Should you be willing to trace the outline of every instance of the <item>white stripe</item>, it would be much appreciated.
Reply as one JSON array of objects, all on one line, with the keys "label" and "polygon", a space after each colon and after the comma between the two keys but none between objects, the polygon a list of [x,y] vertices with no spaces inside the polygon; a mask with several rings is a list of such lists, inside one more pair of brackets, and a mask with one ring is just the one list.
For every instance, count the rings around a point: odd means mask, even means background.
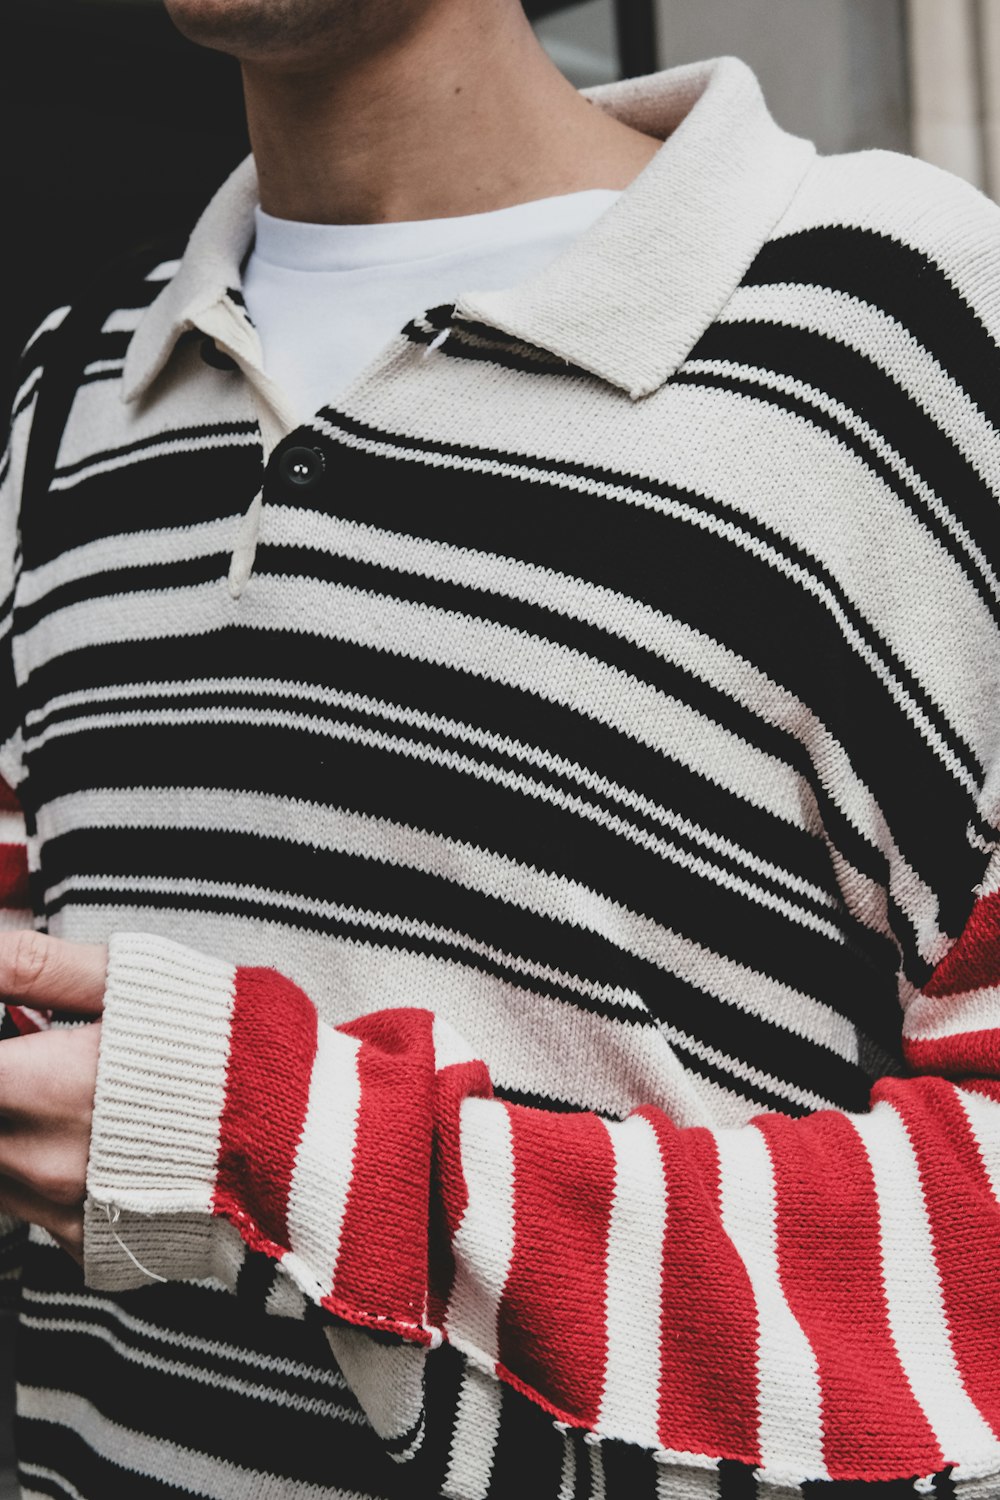
[{"label": "white stripe", "polygon": [[[602,1451],[599,1443],[587,1443],[585,1438],[586,1450],[589,1456],[590,1476],[590,1489],[589,1500],[605,1500],[606,1494],[606,1485]],[[617,1500],[616,1496],[611,1500]]]},{"label": "white stripe", "polygon": [[161,262],[148,273],[145,279],[150,282],[159,282],[171,280],[176,274],[181,264],[180,259],[175,258]]},{"label": "white stripe", "polygon": [[667,1189],[659,1146],[651,1123],[637,1115],[624,1123],[607,1125],[615,1157],[615,1186],[610,1218],[607,1263],[607,1353],[605,1383],[598,1424],[601,1434],[655,1449],[659,1441],[659,1396],[662,1372],[661,1340],[663,1247],[667,1215]]},{"label": "white stripe", "polygon": [[300,1321],[304,1319],[310,1302],[288,1276],[278,1275],[274,1281],[265,1301],[265,1309],[268,1315]]},{"label": "white stripe", "polygon": [[[60,1492],[71,1500],[87,1500],[78,1489],[68,1480],[54,1471],[39,1465],[22,1461],[18,1466],[20,1478],[38,1479],[57,1486]],[[51,1500],[50,1496],[26,1489],[22,1486],[20,1493],[23,1500],[31,1500],[36,1494],[39,1500]]]},{"label": "white stripe", "polygon": [[[40,380],[42,371],[36,367],[29,375],[15,393],[11,409],[15,410],[22,405],[37,386]],[[28,411],[27,406],[21,414],[22,418]]]},{"label": "white stripe", "polygon": [[[156,713],[149,705],[158,699],[203,696],[273,696],[290,700],[293,705],[316,704],[328,708],[341,708],[430,731],[516,759],[565,778],[647,816],[750,869],[824,905],[836,904],[828,890],[779,866],[625,786],[620,785],[578,763],[538,747],[455,720],[354,693],[280,679],[214,679],[128,684],[61,695],[48,700],[43,710],[28,710],[25,723],[37,726],[53,714],[67,708],[84,705],[92,716],[104,701],[144,700],[143,713]],[[102,554],[91,567],[67,570],[64,577],[38,577],[87,549],[65,555],[31,575],[29,585],[21,587],[21,603],[31,603],[55,585],[87,572],[134,565],[132,538],[116,538],[112,549],[103,542],[94,545]],[[198,529],[197,543],[188,550],[178,547],[177,557],[209,555],[232,541],[232,522],[228,520]],[[144,533],[144,541],[156,552],[156,562],[173,560],[164,548],[177,533]],[[330,732],[318,718],[305,721],[318,732]],[[884,907],[886,893],[877,887]]]},{"label": "white stripe", "polygon": [[304,1276],[326,1296],[332,1291],[348,1194],[352,1182],[357,1121],[361,1090],[358,1068],[359,1040],[319,1025],[317,1047],[311,1078],[306,1118],[296,1156],[287,1209],[291,1252],[283,1262],[302,1285]]},{"label": "white stripe", "polygon": [[[66,1427],[79,1434],[89,1448],[122,1473],[135,1473],[208,1500],[231,1500],[234,1495],[248,1496],[266,1494],[266,1486],[273,1486],[273,1477],[176,1444],[171,1441],[142,1434],[107,1418],[91,1402],[76,1394],[22,1385],[18,1394],[19,1419]],[[351,1500],[345,1490],[287,1479],[282,1482],[281,1500]]]},{"label": "white stripe", "polygon": [[812,406],[856,434],[874,450],[904,483],[918,495],[984,575],[985,580],[995,598],[1000,598],[1000,583],[989,559],[950,509],[878,431],[850,408],[819,389],[792,377],[773,372],[765,367],[748,365],[722,360],[690,360],[684,368],[693,373],[721,374],[793,396]]},{"label": "white stripe", "polygon": [[729,300],[718,321],[725,323],[762,320],[775,324],[809,329],[854,350],[866,360],[885,371],[932,420],[994,491],[1000,491],[1000,434],[964,390],[902,324],[876,305],[817,284],[740,286]]},{"label": "white stripe", "polygon": [[[506,788],[572,813],[607,829],[666,861],[717,884],[822,935],[839,945],[846,941],[843,927],[728,870],[658,837],[599,806],[558,788],[509,770],[420,741],[408,740],[366,727],[278,710],[231,707],[145,710],[85,716],[53,723],[27,743],[28,752],[35,752],[48,742],[75,734],[117,728],[211,724],[232,724],[279,728],[309,733],[412,758]],[[827,892],[817,892],[824,905],[833,909],[837,904]]]},{"label": "white stripe", "polygon": [[146,307],[130,307],[116,309],[107,317],[102,327],[102,333],[133,332],[144,318],[148,310]]},{"label": "white stripe", "polygon": [[38,1332],[78,1335],[104,1343],[124,1362],[171,1377],[181,1379],[280,1408],[318,1414],[332,1420],[358,1425],[363,1419],[356,1409],[338,1402],[322,1400],[315,1392],[297,1392],[264,1380],[251,1381],[204,1368],[197,1364],[164,1357],[134,1345],[99,1323],[89,1323],[77,1318],[46,1317],[22,1312],[18,1325]]},{"label": "white stripe", "polygon": [[[134,533],[109,536],[64,551],[50,561],[24,573],[19,584],[18,601],[22,607],[35,604],[53,589],[99,574],[146,565],[153,567],[229,552],[233,543],[236,526],[234,518],[225,517],[211,522],[184,527],[161,528]],[[104,696],[129,697],[141,690],[137,685],[129,683],[101,690]],[[70,704],[80,695],[68,694],[48,700],[44,711],[48,713]]]},{"label": "white stripe", "polygon": [[[383,596],[375,610],[368,592],[305,578],[254,577],[254,606],[261,618],[306,621],[316,634],[439,665],[532,693],[626,733],[796,827],[821,828],[818,811],[807,785],[783,763],[679,701],[596,658],[498,623]],[[241,622],[241,602],[231,599],[223,580],[182,589],[164,589],[72,604],[51,614],[20,636],[20,648],[36,669],[56,656],[88,646],[120,641],[125,632],[130,641],[189,637]]]},{"label": "white stripe", "polygon": [[[747,490],[743,456],[749,452],[789,452],[789,416],[718,392],[718,423],[727,430],[727,441],[714,452],[713,494],[733,508],[733,517],[719,517],[685,502],[646,494],[604,481],[559,475],[564,487],[633,503],[693,524],[756,557],[822,604],[835,621],[845,641],[872,670],[961,785],[977,796],[976,782],[890,668],[858,632],[830,588],[802,564],[743,528],[740,518],[751,494],[755,518],[787,535],[811,556],[836,557],[843,551],[845,494],[869,507],[858,535],[872,532],[871,507],[879,505],[879,523],[893,554],[908,557],[908,568],[896,576],[896,589],[907,588],[895,613],[901,628],[893,649],[905,660],[912,660],[914,638],[929,646],[942,638],[924,578],[953,581],[958,591],[947,599],[954,614],[964,610],[971,632],[988,632],[987,660],[997,649],[996,628],[957,569],[862,461],[794,417],[795,463],[777,471],[766,485]],[[696,445],[675,445],[670,448],[669,470],[673,485],[698,493],[704,486],[704,455]],[[543,484],[553,482],[544,467],[448,456],[449,469],[501,474]],[[314,427],[361,451],[404,454],[409,460],[440,466],[441,456],[352,436],[328,422],[316,420]],[[700,431],[706,419],[705,392],[681,386],[673,389],[674,422]],[[861,592],[862,601],[880,597],[882,555],[851,554],[855,568],[864,563],[872,570],[871,586]],[[949,656],[934,685],[945,705],[953,703],[956,674]],[[809,474],[808,504],[804,504],[800,475]],[[955,705],[955,722],[969,724],[968,714]],[[577,465],[587,461],[579,450],[572,457]],[[927,667],[929,653],[925,648],[919,660]],[[647,463],[656,464],[656,454],[649,451]],[[607,450],[598,459],[606,467]],[[971,723],[983,718],[977,710]]]},{"label": "white stripe", "polygon": [[[937,896],[902,857],[879,806],[859,779],[845,748],[802,702],[734,653],[677,620],[664,618],[661,648],[671,660],[732,698],[773,726],[795,735],[808,747],[815,774],[826,795],[866,843],[882,852],[889,864],[892,897],[914,926],[923,958],[937,964],[948,941],[939,930]],[[353,693],[278,679],[216,678],[184,682],[124,684],[111,689],[64,694],[50,700],[43,711],[29,709],[25,722],[36,725],[47,714],[84,703],[92,712],[106,698],[147,700],[196,693],[263,693],[354,710],[443,734],[510,755],[573,780],[613,798],[794,889],[813,888],[753,853],[695,824],[671,810],[551,752],[445,717]],[[844,899],[862,922],[887,936],[891,934],[885,889],[853,868],[837,850],[830,851]],[[90,567],[90,546],[65,555],[72,559],[89,554],[81,573],[118,564],[116,552],[105,561],[102,550],[109,544],[97,542]],[[147,533],[161,559],[170,540],[161,533]],[[220,547],[230,544],[231,520],[207,525],[206,529],[223,528]],[[120,539],[121,566],[130,566],[130,538]],[[45,588],[30,582],[23,596],[27,602],[41,595]],[[192,546],[188,555],[199,556],[215,550],[207,541]],[[59,558],[31,575],[33,579],[63,565]],[[800,780],[800,790],[809,797],[807,785]],[[178,534],[192,536],[196,528]]]},{"label": "white stripe", "polygon": [[235,447],[260,447],[260,436],[256,431],[229,433],[207,433],[203,436],[169,439],[104,459],[99,459],[67,475],[57,475],[50,484],[51,491],[68,490],[90,478],[171,454],[186,453]]},{"label": "white stripe", "polygon": [[[635,953],[669,972],[675,972],[677,955],[686,941],[653,921],[563,876],[525,866],[507,856],[416,829],[336,809],[326,809],[322,828],[314,820],[302,841],[368,859],[376,857],[388,863],[420,871],[490,895],[502,890],[511,904],[600,933],[625,951]],[[233,804],[226,793],[201,793],[180,799],[170,793],[129,793],[130,824],[141,826],[230,828]],[[73,876],[46,892],[51,903],[74,891],[95,890],[226,895],[236,888],[224,883],[192,879],[179,881],[165,877]],[[261,836],[288,837],[293,806],[283,798],[255,798],[256,828]],[[94,827],[103,823],[75,796],[69,800],[74,817],[51,818],[53,804],[45,810],[46,838],[75,825]],[[240,894],[276,904],[316,912],[333,910],[326,903],[240,887]],[[150,815],[153,796],[159,803],[159,817]]]},{"label": "white stripe", "polygon": [[453,1240],[455,1278],[445,1320],[447,1338],[459,1349],[492,1366],[498,1358],[498,1313],[514,1250],[514,1160],[511,1127],[507,1108],[499,1101],[468,1098],[461,1104],[460,1133],[461,1167],[468,1194],[467,1206]]},{"label": "white stripe", "polygon": [[[473,1043],[489,1065],[495,1086],[507,1092],[523,1092],[619,1119],[645,1103],[663,1109],[677,1125],[717,1125],[718,1117],[704,1101],[699,1081],[684,1068],[656,1026],[642,1016],[608,1017],[461,961],[408,949],[406,945],[364,941],[366,932],[349,912],[350,930],[339,937],[315,929],[312,923],[290,929],[286,918],[230,917],[225,941],[245,964],[277,965],[308,992],[325,1021],[335,1025],[356,1017],[365,996],[377,996],[380,1006],[412,1006],[414,995],[433,994],[435,1010]],[[59,914],[53,924],[56,935],[101,942],[108,931],[137,922],[204,949],[220,942],[219,916],[171,901],[165,906],[131,906],[121,898],[111,904],[87,903]]]},{"label": "white stripe", "polygon": [[574,1442],[568,1434],[563,1435],[563,1457],[558,1500],[573,1500],[576,1492],[576,1447]]},{"label": "white stripe", "polygon": [[994,1030],[1000,1025],[1000,987],[995,983],[985,988],[944,996],[928,996],[917,990],[905,1011],[904,1036],[907,1040],[928,1041],[960,1036],[965,1033]]},{"label": "white stripe", "polygon": [[25,825],[23,815],[16,812],[0,812],[0,844],[24,844],[26,837]]},{"label": "white stripe", "polygon": [[[638,915],[631,915],[624,930],[622,909],[595,896],[588,888],[522,865],[507,857],[393,823],[305,802],[253,793],[191,789],[180,799],[172,789],[127,788],[75,793],[43,805],[36,814],[41,838],[47,841],[71,832],[104,828],[187,828],[228,831],[234,824],[253,827],[263,836],[403,864],[490,895],[502,890],[509,900],[526,909],[616,933],[614,941],[658,966],[742,1009],[816,1042],[851,1062],[857,1059],[857,1036],[850,1022],[822,1003]],[[257,898],[289,909],[363,922],[384,930],[453,943],[469,952],[499,961],[529,976],[557,983],[588,997],[647,1009],[639,995],[580,979],[479,942],[459,932],[387,914],[261,891]],[[48,889],[47,898],[52,903],[76,890],[161,890],[179,893],[210,890],[199,880],[150,886],[144,877],[73,877]],[[245,887],[211,883],[218,894],[245,894]],[[596,921],[604,910],[608,926]]]},{"label": "white stripe", "polygon": [[[719,1500],[719,1475],[714,1466],[710,1469],[685,1468],[658,1462],[657,1467],[657,1500]],[[796,1500],[800,1500],[801,1494],[800,1490]]]},{"label": "white stripe", "polygon": [[432,1033],[435,1061],[435,1070],[439,1072],[448,1067],[469,1063],[477,1060],[475,1051],[460,1034],[439,1015],[434,1015]]},{"label": "white stripe", "polygon": [[56,330],[64,321],[70,310],[69,304],[55,309],[42,320],[34,331],[25,350],[30,349],[36,339],[44,333]]},{"label": "white stripe", "polygon": [[956,1087],[955,1094],[965,1113],[995,1200],[1000,1206],[1000,1103],[974,1091]]},{"label": "white stripe", "polygon": [[499,1435],[503,1395],[502,1387],[495,1377],[469,1366],[465,1370],[459,1395],[449,1462],[442,1494],[450,1500],[488,1500],[494,1456]]},{"label": "white stripe", "polygon": [[122,371],[124,364],[124,359],[101,359],[93,361],[85,367],[84,374],[88,376]]},{"label": "white stripe", "polygon": [[918,1160],[905,1124],[890,1104],[881,1101],[868,1115],[847,1115],[864,1145],[873,1174],[878,1203],[882,1266],[888,1316],[893,1339],[907,1380],[945,1454],[973,1466],[1000,1458],[1000,1445],[964,1388],[950,1341],[941,1285],[933,1248],[932,1233],[923,1196]]},{"label": "white stripe", "polygon": [[791,1482],[804,1476],[827,1478],[824,1458],[821,1395],[816,1357],[784,1294],[777,1251],[775,1182],[768,1146],[762,1134],[752,1127],[737,1131],[721,1131],[714,1135],[719,1154],[723,1226],[747,1269],[757,1308],[759,1322],[757,1361],[761,1467],[774,1482]]},{"label": "white stripe", "polygon": [[25,1305],[74,1309],[92,1310],[145,1339],[162,1342],[174,1350],[187,1350],[193,1354],[225,1359],[231,1363],[252,1365],[255,1369],[343,1390],[344,1382],[336,1366],[322,1363],[311,1365],[281,1356],[277,1356],[162,1326],[129,1313],[114,1299],[93,1294],[46,1291],[26,1286],[22,1294]]},{"label": "white stripe", "polygon": [[733,1080],[742,1080],[808,1110],[819,1110],[837,1107],[836,1101],[810,1090],[801,1087],[747,1063],[733,1054],[707,1044],[682,1028],[664,1022],[661,1027],[667,1040],[698,1057],[715,1065],[730,1074]]}]

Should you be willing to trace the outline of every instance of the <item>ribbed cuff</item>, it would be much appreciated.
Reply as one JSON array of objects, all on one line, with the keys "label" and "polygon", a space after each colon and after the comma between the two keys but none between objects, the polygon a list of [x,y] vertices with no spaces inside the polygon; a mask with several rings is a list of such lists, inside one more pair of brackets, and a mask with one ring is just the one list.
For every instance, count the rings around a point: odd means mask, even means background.
[{"label": "ribbed cuff", "polygon": [[89,1168],[85,1240],[88,1285],[116,1289],[154,1278],[178,1279],[208,1274],[213,1231],[211,1215],[219,1149],[219,1124],[223,1108],[236,968],[151,934],[120,933],[111,939]]}]

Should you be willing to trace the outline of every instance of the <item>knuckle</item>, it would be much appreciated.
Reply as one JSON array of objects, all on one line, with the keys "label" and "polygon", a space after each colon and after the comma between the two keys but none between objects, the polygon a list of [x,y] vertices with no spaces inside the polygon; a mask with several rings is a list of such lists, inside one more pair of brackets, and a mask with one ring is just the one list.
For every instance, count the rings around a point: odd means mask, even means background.
[{"label": "knuckle", "polygon": [[15,995],[32,995],[45,973],[49,959],[49,945],[43,934],[28,929],[13,933],[6,947],[6,968],[7,988]]}]

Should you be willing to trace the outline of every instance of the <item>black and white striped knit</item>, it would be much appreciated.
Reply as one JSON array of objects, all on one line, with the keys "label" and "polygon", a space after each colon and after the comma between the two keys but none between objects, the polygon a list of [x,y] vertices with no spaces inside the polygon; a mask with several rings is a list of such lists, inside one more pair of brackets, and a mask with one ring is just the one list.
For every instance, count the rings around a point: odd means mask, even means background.
[{"label": "black and white striped knit", "polygon": [[183,254],[123,293],[89,352],[48,493],[18,498],[39,378],[60,360],[60,313],[30,344],[4,475],[0,561],[10,655],[0,768],[23,806],[36,921],[58,936],[112,943],[90,1173],[86,1278],[36,1230],[21,1266],[18,1433],[24,1495],[92,1500],[449,1496],[454,1500],[781,1500],[916,1494],[984,1500],[1000,1488],[1000,210],[963,184],[915,161],[879,152],[827,159],[775,127],[746,68],[727,59],[598,91],[597,102],[667,144],[611,211],[534,281],[426,312],[330,407],[293,431],[238,293],[256,194],[251,163],[224,185]]}]

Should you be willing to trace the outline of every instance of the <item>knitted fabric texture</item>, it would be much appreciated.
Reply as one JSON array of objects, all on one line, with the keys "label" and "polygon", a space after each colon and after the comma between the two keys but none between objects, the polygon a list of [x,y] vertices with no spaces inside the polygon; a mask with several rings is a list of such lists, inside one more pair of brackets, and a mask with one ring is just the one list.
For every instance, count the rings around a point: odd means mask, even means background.
[{"label": "knitted fabric texture", "polygon": [[[336,403],[291,432],[238,293],[256,189],[249,163],[220,191],[187,246],[111,313],[88,358],[48,494],[20,505],[20,471],[39,371],[59,357],[59,313],[29,346],[4,481],[0,549],[11,689],[2,708],[0,768],[24,810],[34,916],[54,934],[112,944],[89,1186],[86,1280],[34,1231],[22,1267],[19,1432],[24,1493],[87,1495],[575,1497],[700,1499],[878,1494],[995,1495],[1000,1484],[1000,627],[1000,211],[967,187],[919,163],[881,153],[823,160],[771,123],[750,73],[728,60],[602,91],[599,104],[668,139],[653,164],[596,226],[536,280],[415,319]],[[2,859],[11,910],[22,905],[25,864],[11,820]],[[231,554],[259,491],[238,591],[228,585]],[[207,336],[236,367],[200,356]]]}]

